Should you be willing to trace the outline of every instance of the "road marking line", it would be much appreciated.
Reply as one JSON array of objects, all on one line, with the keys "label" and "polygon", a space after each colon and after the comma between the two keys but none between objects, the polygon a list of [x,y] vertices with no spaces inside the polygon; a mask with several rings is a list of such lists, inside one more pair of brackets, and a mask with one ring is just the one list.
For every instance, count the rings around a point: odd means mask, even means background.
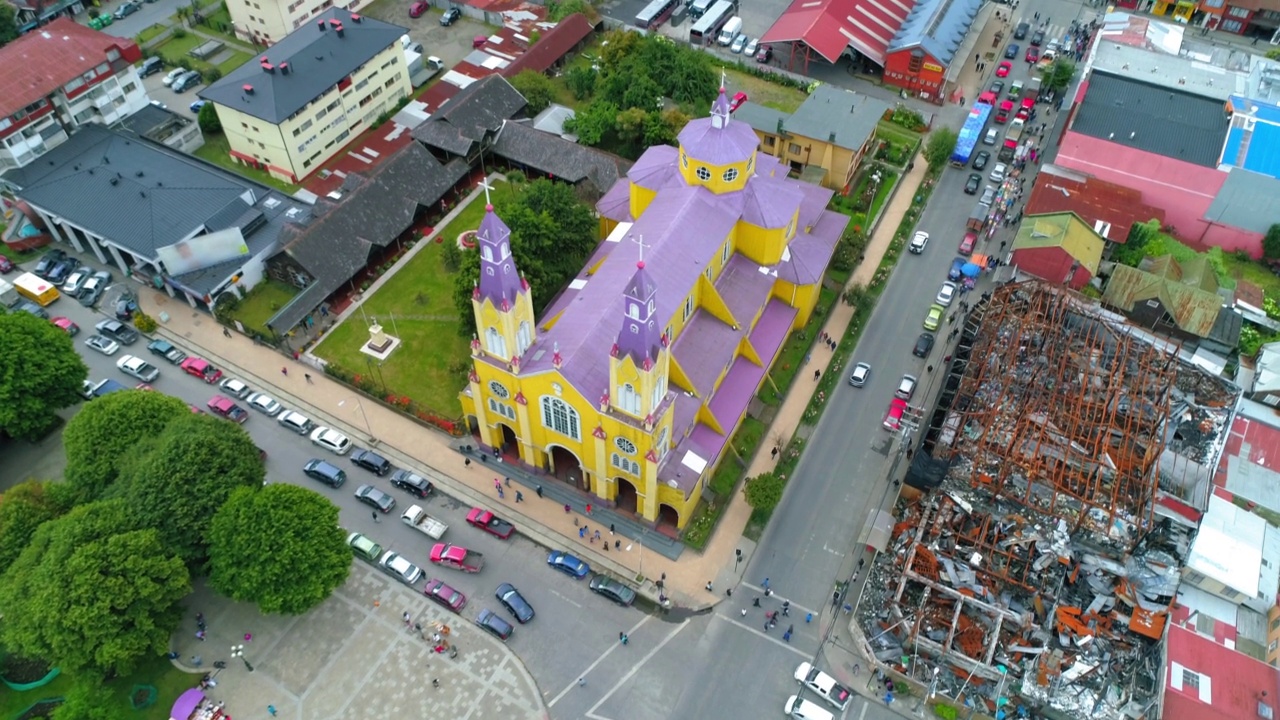
[{"label": "road marking line", "polygon": [[659,643],[633,666],[617,683],[588,710],[586,717],[595,720],[608,720],[600,716],[596,715],[595,711],[611,697],[622,685],[628,681],[655,655],[690,623],[690,618],[686,618]]},{"label": "road marking line", "polygon": [[[798,610],[807,613],[812,613],[816,616],[821,615],[821,611],[806,607],[792,602],[790,608],[792,610]],[[755,591],[763,596],[764,592],[763,588],[746,583],[741,583],[740,586]],[[770,597],[776,598],[781,602],[788,599],[775,593]],[[783,617],[780,612],[778,617]]]},{"label": "road marking line", "polygon": [[725,621],[738,626],[746,630],[789,650],[803,658],[807,659],[812,657],[812,652],[805,652],[787,642],[775,638],[759,630],[733,619],[718,615],[715,615],[719,618]]},{"label": "road marking line", "polygon": [[[580,677],[585,677],[606,658],[621,647],[621,642],[611,644],[610,648],[602,654],[580,674]],[[548,708],[553,706],[577,685],[576,679],[548,703]],[[647,615],[627,632],[627,635],[632,635],[651,619],[655,616]]]},{"label": "road marking line", "polygon": [[858,716],[858,720],[864,720],[866,714],[870,703],[864,700],[862,704],[862,709]]},{"label": "road marking line", "polygon": [[556,591],[552,589],[552,594],[559,598],[564,602],[573,606],[576,608],[581,609],[582,605],[573,601],[567,597]]}]

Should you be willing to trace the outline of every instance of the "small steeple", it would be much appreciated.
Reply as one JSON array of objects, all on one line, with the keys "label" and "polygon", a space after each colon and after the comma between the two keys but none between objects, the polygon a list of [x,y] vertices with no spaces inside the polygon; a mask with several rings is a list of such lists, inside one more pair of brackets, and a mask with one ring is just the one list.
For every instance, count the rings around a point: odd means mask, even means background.
[{"label": "small steeple", "polygon": [[647,270],[643,258],[644,240],[639,237],[640,258],[636,264],[636,271],[624,290],[623,321],[615,346],[617,358],[629,354],[637,365],[647,370],[659,356],[663,346],[662,332],[657,321],[656,294],[657,287]]},{"label": "small steeple", "polygon": [[722,81],[717,99],[713,103],[711,110],[712,128],[722,129],[728,127],[730,121],[731,111],[731,105],[727,95],[724,78],[722,72]]},{"label": "small steeple", "polygon": [[477,233],[477,243],[480,254],[480,275],[476,300],[487,299],[496,307],[505,311],[514,305],[517,297],[526,287],[517,270],[510,248],[510,229],[496,215],[492,204],[488,204],[490,187],[485,181],[480,184],[486,191],[486,213]]}]

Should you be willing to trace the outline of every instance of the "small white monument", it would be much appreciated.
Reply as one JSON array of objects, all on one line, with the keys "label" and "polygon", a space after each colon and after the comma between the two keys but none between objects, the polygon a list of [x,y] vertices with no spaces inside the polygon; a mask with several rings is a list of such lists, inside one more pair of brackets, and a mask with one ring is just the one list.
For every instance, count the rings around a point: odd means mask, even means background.
[{"label": "small white monument", "polygon": [[361,352],[380,360],[385,360],[400,343],[400,339],[386,334],[383,328],[375,319],[369,327],[370,340],[361,348]]}]

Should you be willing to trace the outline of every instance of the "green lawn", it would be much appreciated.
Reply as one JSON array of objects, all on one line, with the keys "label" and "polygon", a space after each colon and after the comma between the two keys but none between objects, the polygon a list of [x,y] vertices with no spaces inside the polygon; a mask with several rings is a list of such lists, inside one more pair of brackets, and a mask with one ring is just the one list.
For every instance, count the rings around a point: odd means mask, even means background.
[{"label": "green lawn", "polygon": [[884,120],[877,122],[876,131],[876,135],[892,142],[904,145],[913,146],[920,141],[921,136],[891,122]]},{"label": "green lawn", "polygon": [[[196,59],[190,55],[190,51],[206,43],[209,39],[187,30],[186,36],[180,38],[171,36],[152,48],[153,51],[164,59],[167,65],[176,67],[184,59],[191,68],[206,72],[215,67],[211,63]],[[238,67],[251,59],[251,55],[238,45],[228,42],[228,49],[232,51],[229,57],[216,66],[218,70],[224,74]],[[229,41],[230,37],[223,37],[222,41]]]},{"label": "green lawn", "polygon": [[[1224,254],[1224,263],[1227,273],[1231,279],[1237,282],[1243,280],[1261,287],[1266,296],[1273,297],[1280,299],[1280,279],[1263,264],[1256,261],[1243,259],[1231,254]],[[1224,287],[1228,284],[1223,282]]]},{"label": "green lawn", "polygon": [[[115,690],[121,707],[138,720],[167,720],[173,703],[180,694],[198,683],[199,676],[178,671],[166,658],[159,657],[143,663],[138,671],[129,676],[105,683]],[[49,684],[35,690],[23,692],[15,692],[6,688],[0,695],[0,719],[9,720],[39,701],[63,696],[73,685],[74,677],[63,673]],[[135,713],[129,706],[129,695],[135,685],[152,685],[157,689],[156,701],[149,707]]]},{"label": "green lawn", "polygon": [[787,113],[794,113],[808,96],[800,89],[786,87],[729,67],[724,67],[729,95],[739,91],[744,91],[752,102]]},{"label": "green lawn", "polygon": [[141,46],[150,40],[166,31],[169,28],[165,25],[157,23],[145,28],[136,36],[135,41]]},{"label": "green lawn", "polygon": [[220,63],[216,66],[224,76],[247,62],[252,58],[249,53],[236,50],[225,60]]},{"label": "green lawn", "polygon": [[[443,244],[432,242],[421,248],[411,261],[392,275],[363,305],[363,315],[382,324],[386,332],[401,339],[401,344],[381,366],[380,373],[359,350],[370,337],[363,316],[358,312],[336,327],[312,352],[352,372],[371,377],[380,384],[385,382],[387,394],[405,395],[446,417],[456,417],[461,413],[457,394],[465,386],[469,354],[468,340],[458,335],[459,322],[453,300],[453,276],[443,265]],[[439,236],[446,242],[454,242],[455,234]],[[470,205],[483,211],[484,202],[478,201]]]},{"label": "green lawn", "polygon": [[229,154],[230,147],[225,135],[220,133],[205,133],[205,144],[194,152],[196,156],[236,174],[276,188],[288,194],[295,192],[299,187],[277,179],[266,172],[249,167],[233,160]]},{"label": "green lawn", "polygon": [[298,288],[273,280],[268,280],[257,284],[239,303],[232,316],[247,328],[270,335],[265,323],[299,293]]}]

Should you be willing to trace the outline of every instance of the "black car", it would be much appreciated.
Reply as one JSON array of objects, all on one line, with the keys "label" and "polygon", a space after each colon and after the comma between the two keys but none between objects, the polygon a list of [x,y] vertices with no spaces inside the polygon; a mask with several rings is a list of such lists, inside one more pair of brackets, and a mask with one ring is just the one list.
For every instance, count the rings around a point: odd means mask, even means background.
[{"label": "black car", "polygon": [[33,272],[40,277],[47,279],[50,271],[66,257],[65,251],[61,249],[55,248],[44,255],[37,264]]},{"label": "black car", "polygon": [[176,365],[186,359],[187,354],[167,341],[162,339],[155,339],[148,346],[148,350],[153,354],[163,357],[169,362]]},{"label": "black car", "polygon": [[972,166],[974,170],[983,170],[987,165],[990,158],[990,152],[983,150],[977,153]]},{"label": "black car", "polygon": [[966,194],[975,195],[982,182],[982,175],[974,173],[969,175],[965,185],[964,191]]},{"label": "black car", "polygon": [[163,59],[157,56],[153,56],[144,60],[138,71],[140,77],[146,77],[161,71],[164,67],[164,63]]},{"label": "black car", "polygon": [[326,461],[319,459],[313,459],[304,464],[304,472],[307,476],[336,488],[340,487],[346,480],[345,472],[336,466]]},{"label": "black car", "polygon": [[103,320],[96,324],[95,328],[97,334],[105,336],[123,345],[130,345],[138,340],[138,335],[136,331],[118,320]]},{"label": "black car", "polygon": [[502,640],[506,640],[514,633],[514,628],[507,622],[495,613],[487,609],[482,609],[476,618],[475,622],[478,626]]},{"label": "black car", "polygon": [[617,580],[601,575],[596,575],[591,579],[589,586],[592,591],[624,607],[632,605],[636,598],[636,592],[629,587]]},{"label": "black car", "polygon": [[990,90],[998,99],[1002,94],[1006,85],[1003,80],[995,80],[990,86]]},{"label": "black car", "polygon": [[432,483],[421,477],[407,470],[398,470],[393,473],[391,480],[392,485],[419,498],[426,498],[432,493],[433,489]]},{"label": "black car", "polygon": [[42,319],[48,319],[49,315],[45,310],[35,303],[30,301],[22,301],[15,306],[12,310],[19,312],[26,312]]},{"label": "black car", "polygon": [[524,624],[532,620],[535,614],[534,610],[514,586],[509,583],[503,583],[497,588],[495,596],[512,615],[516,618],[519,623]]},{"label": "black car", "polygon": [[1037,47],[1041,45],[1044,39],[1045,35],[1044,30],[1037,30],[1031,37],[1030,44]]},{"label": "black car", "polygon": [[918,338],[913,349],[912,354],[917,357],[923,358],[928,356],[935,342],[935,336],[931,333],[926,332],[921,334]]},{"label": "black car", "polygon": [[46,279],[55,284],[60,284],[64,282],[72,272],[74,272],[81,264],[78,259],[71,257],[65,257],[49,270],[49,271]]},{"label": "black car", "polygon": [[372,472],[380,476],[384,476],[391,471],[391,465],[389,461],[370,450],[358,449],[350,456],[351,462]]},{"label": "black car", "polygon": [[1021,22],[1016,27],[1014,34],[1014,38],[1020,40],[1025,38],[1030,28],[1029,22]]},{"label": "black car", "polygon": [[460,9],[455,7],[451,7],[443,13],[440,22],[441,26],[451,26],[461,15]]},{"label": "black car", "polygon": [[1017,58],[1020,49],[1019,45],[1015,43],[1011,43],[1006,48],[1004,55],[1005,59],[1013,59]]},{"label": "black car", "polygon": [[125,293],[116,298],[115,315],[118,320],[123,321],[130,321],[138,308],[136,299],[130,293]]}]

